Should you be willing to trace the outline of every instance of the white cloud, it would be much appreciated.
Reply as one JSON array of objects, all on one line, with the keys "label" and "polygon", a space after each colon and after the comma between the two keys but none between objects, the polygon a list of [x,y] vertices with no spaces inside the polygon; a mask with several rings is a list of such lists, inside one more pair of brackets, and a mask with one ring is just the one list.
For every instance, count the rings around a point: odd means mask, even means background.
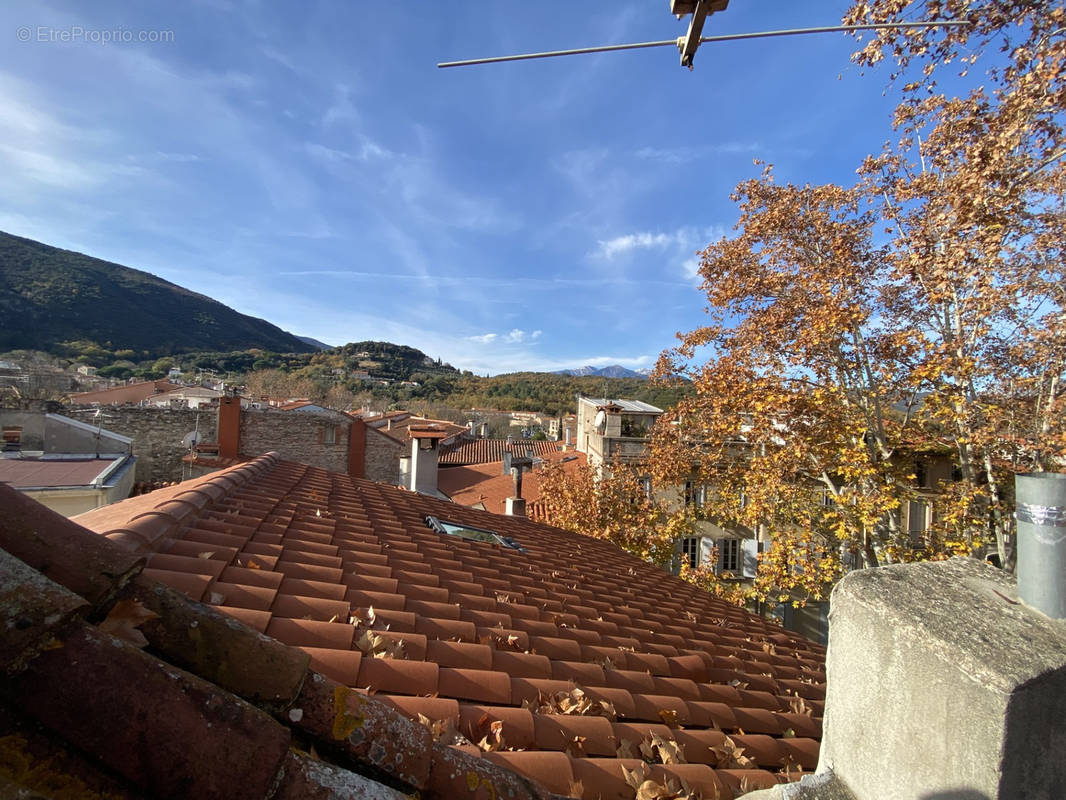
[{"label": "white cloud", "polygon": [[685,146],[670,148],[642,147],[633,154],[640,159],[674,165],[686,163],[714,155],[730,155],[749,154],[762,150],[763,146],[757,142],[725,142],[721,143],[692,147]]},{"label": "white cloud", "polygon": [[692,280],[699,279],[699,269],[701,265],[701,259],[697,257],[687,259],[682,265],[682,269],[686,277]]},{"label": "white cloud", "polygon": [[497,333],[486,333],[486,334],[464,337],[469,341],[480,342],[478,343],[487,344],[491,343],[497,339]]},{"label": "white cloud", "polygon": [[596,254],[601,257],[610,260],[618,256],[627,254],[635,250],[641,249],[660,248],[673,244],[677,241],[677,234],[638,232],[640,233],[622,235],[608,240],[599,240]]},{"label": "white cloud", "polygon": [[621,235],[608,240],[597,241],[597,248],[591,253],[592,257],[609,261],[622,257],[631,256],[639,251],[656,250],[667,254],[667,258],[676,265],[677,273],[683,277],[686,282],[700,282],[699,269],[701,261],[696,252],[711,242],[721,238],[727,233],[722,226],[713,226],[705,228],[683,227],[670,232],[651,233],[646,231]]},{"label": "white cloud", "polygon": [[542,334],[542,330],[534,330],[530,335],[530,340],[536,340],[540,338]]},{"label": "white cloud", "polygon": [[504,341],[508,343],[519,343],[524,341],[526,333],[520,329],[513,329],[505,336]]}]

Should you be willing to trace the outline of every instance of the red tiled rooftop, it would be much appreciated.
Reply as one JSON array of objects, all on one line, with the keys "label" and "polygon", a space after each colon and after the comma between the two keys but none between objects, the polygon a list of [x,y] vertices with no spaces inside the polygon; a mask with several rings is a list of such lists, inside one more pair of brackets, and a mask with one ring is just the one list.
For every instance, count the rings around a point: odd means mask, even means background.
[{"label": "red tiled rooftop", "polygon": [[410,439],[409,429],[435,426],[448,437],[459,435],[467,431],[466,427],[444,420],[438,420],[414,416],[409,412],[399,411],[374,416],[362,417],[368,426],[402,443],[408,443]]},{"label": "red tiled rooftop", "polygon": [[[621,779],[621,765],[634,766],[653,733],[677,742],[688,764],[657,764],[652,775],[683,777],[692,787],[716,787],[723,798],[786,778],[784,768],[811,770],[816,764],[824,683],[823,648],[723,602],[607,544],[517,517],[501,516],[264,455],[250,463],[80,516],[76,521],[147,557],[150,576],[178,588],[288,645],[304,649],[324,676],[389,703],[406,715],[426,718],[467,737],[463,757],[512,769],[563,795],[582,788],[582,797],[634,796]],[[525,551],[438,534],[424,524],[426,515],[512,537]],[[520,750],[490,752],[477,746],[496,720],[501,723],[504,746]],[[728,735],[753,761],[731,762],[715,749]],[[433,746],[434,765],[462,756],[453,748]],[[584,714],[561,714],[557,704],[573,697],[586,709]]]},{"label": "red tiled rooftop", "polygon": [[182,388],[180,384],[173,383],[168,380],[147,381],[119,386],[108,389],[70,394],[70,402],[74,404],[115,404],[138,403],[156,395]]},{"label": "red tiled rooftop", "polygon": [[[450,467],[438,471],[438,489],[457,504],[478,508],[498,514],[504,513],[506,500],[514,495],[514,480],[511,474],[504,475],[502,461],[464,466]],[[564,463],[564,470],[588,463],[585,454],[574,451],[563,452],[551,451],[540,457],[547,461]],[[540,498],[539,469],[524,473],[522,493],[528,504],[535,504]]]},{"label": "red tiled rooftop", "polygon": [[472,465],[503,461],[504,453],[509,450],[514,456],[525,456],[530,449],[535,457],[544,458],[560,452],[561,446],[559,442],[543,440],[521,440],[509,442],[505,439],[487,439],[461,440],[441,448],[439,459],[440,465]]}]

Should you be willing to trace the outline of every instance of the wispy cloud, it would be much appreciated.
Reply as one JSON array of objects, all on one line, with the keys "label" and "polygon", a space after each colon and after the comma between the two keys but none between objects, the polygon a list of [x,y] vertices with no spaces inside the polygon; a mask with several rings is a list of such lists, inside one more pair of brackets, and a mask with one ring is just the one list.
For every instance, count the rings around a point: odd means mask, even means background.
[{"label": "wispy cloud", "polygon": [[684,227],[668,232],[654,232],[644,231],[625,234],[597,242],[597,248],[589,255],[596,260],[610,261],[636,257],[640,251],[657,251],[675,263],[677,272],[687,284],[698,283],[700,261],[695,252],[725,235],[725,229],[719,225],[705,228]]},{"label": "wispy cloud", "polygon": [[465,337],[466,340],[476,342],[483,344],[488,344],[494,342],[497,338],[497,333],[485,333],[487,334],[469,336]]},{"label": "wispy cloud", "polygon": [[638,232],[640,233],[627,234],[607,240],[599,240],[596,254],[601,257],[610,260],[640,249],[661,248],[676,244],[678,240],[679,232],[670,234],[662,233]]},{"label": "wispy cloud", "polygon": [[715,144],[709,144],[698,146],[684,146],[669,148],[661,148],[648,146],[638,149],[634,154],[637,158],[652,161],[673,165],[687,163],[715,155],[739,155],[755,153],[765,149],[760,142],[746,142],[732,141]]}]

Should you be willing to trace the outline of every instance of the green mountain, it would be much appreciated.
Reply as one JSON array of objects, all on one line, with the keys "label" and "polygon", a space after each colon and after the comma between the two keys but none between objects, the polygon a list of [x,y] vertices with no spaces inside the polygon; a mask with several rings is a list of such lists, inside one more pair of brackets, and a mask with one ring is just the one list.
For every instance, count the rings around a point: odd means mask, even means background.
[{"label": "green mountain", "polygon": [[216,301],[142,271],[0,232],[0,351],[31,349],[55,352],[66,342],[90,342],[108,350],[124,349],[152,357],[197,351],[232,351],[256,348],[278,352],[308,353],[318,349],[266,321],[240,313]]}]

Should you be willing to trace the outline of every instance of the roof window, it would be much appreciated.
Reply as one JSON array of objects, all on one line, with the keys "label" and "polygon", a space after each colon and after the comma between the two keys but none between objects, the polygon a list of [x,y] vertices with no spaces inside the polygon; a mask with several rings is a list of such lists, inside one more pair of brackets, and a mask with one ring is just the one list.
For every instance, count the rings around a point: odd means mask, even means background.
[{"label": "roof window", "polygon": [[526,552],[513,538],[501,535],[492,531],[446,521],[430,515],[425,520],[428,527],[440,534],[448,535],[472,541],[486,542]]}]

